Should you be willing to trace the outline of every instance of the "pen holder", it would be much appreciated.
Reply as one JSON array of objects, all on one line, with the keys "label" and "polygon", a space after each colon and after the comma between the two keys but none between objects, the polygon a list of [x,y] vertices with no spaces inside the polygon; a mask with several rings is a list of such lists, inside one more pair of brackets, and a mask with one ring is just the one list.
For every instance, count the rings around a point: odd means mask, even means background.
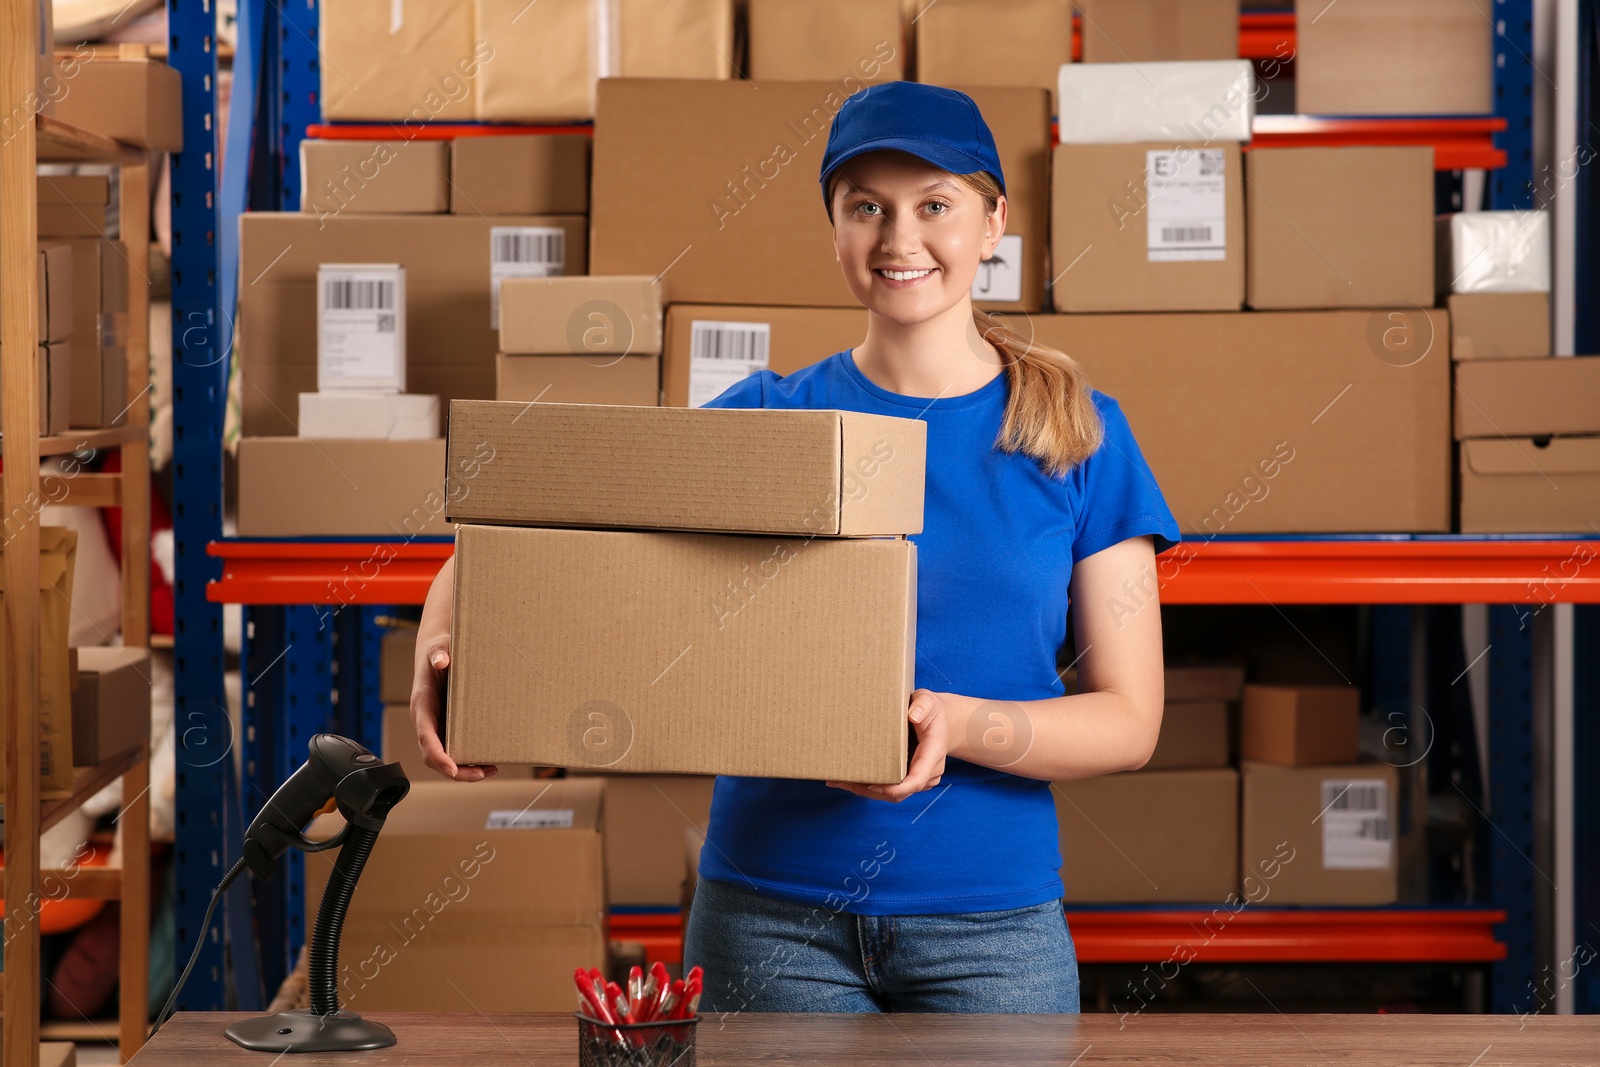
[{"label": "pen holder", "polygon": [[573,1013],[578,1021],[579,1067],[694,1067],[696,1062],[695,1045],[698,1018],[612,1025],[598,1022],[581,1013]]}]

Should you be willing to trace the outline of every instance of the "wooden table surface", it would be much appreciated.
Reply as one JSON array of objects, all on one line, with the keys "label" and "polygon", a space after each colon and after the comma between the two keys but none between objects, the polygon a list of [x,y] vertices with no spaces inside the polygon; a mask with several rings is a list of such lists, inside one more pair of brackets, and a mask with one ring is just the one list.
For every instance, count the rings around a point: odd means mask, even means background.
[{"label": "wooden table surface", "polygon": [[[1500,1065],[1600,1065],[1600,1016],[1510,1016],[1145,1014],[1122,1019],[1115,1015],[746,1014],[721,1019],[707,1015],[699,1025],[698,1063],[710,1067],[739,1064],[967,1065],[1082,1067],[1117,1064],[1344,1067],[1403,1064],[1415,1067],[1493,1067]],[[294,1055],[291,1066],[390,1067],[394,1065],[466,1067],[541,1067],[577,1063],[576,1021],[564,1014],[372,1013],[370,1017],[391,1026],[400,1042],[390,1049],[357,1053]],[[223,1034],[225,1027],[246,1016],[236,1013],[182,1013],[174,1017],[131,1062],[143,1067],[251,1064],[270,1067],[278,1057],[235,1047]]]}]

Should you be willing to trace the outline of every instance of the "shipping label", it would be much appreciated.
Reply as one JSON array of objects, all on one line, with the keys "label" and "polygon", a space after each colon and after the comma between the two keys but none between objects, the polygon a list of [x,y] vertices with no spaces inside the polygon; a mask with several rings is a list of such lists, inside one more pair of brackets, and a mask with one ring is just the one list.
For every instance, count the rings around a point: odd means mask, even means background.
[{"label": "shipping label", "polygon": [[490,231],[491,328],[499,330],[500,284],[503,279],[511,277],[547,277],[564,275],[566,255],[565,230],[558,227],[496,227]]},{"label": "shipping label", "polygon": [[1386,869],[1391,865],[1393,854],[1393,830],[1391,826],[1388,783],[1384,780],[1362,779],[1322,779],[1321,784],[1323,851],[1323,868],[1328,869]]},{"label": "shipping label", "polygon": [[688,399],[689,407],[701,407],[749,375],[768,368],[771,328],[769,323],[755,323],[694,320],[691,324]]},{"label": "shipping label", "polygon": [[1226,260],[1226,155],[1222,149],[1148,150],[1146,172],[1146,205],[1148,260],[1152,262],[1219,261]]}]

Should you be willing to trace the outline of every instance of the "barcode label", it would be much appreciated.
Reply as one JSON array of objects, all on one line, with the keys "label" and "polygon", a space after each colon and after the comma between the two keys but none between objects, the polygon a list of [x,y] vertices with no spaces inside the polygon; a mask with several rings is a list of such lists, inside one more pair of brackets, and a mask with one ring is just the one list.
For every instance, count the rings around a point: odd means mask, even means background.
[{"label": "barcode label", "polygon": [[1393,857],[1393,830],[1390,809],[1390,792],[1388,782],[1381,780],[1324,779],[1320,782],[1322,807],[1320,818],[1323,835],[1323,867],[1327,869],[1385,869],[1391,865]]},{"label": "barcode label", "polygon": [[749,375],[768,368],[771,337],[771,324],[697,320],[691,322],[688,402],[690,407],[699,407],[714,399],[728,388]]},{"label": "barcode label", "polygon": [[566,231],[558,227],[491,227],[490,271],[491,287],[491,328],[499,329],[500,284],[507,277],[545,277],[565,275]]},{"label": "barcode label", "polygon": [[1226,155],[1222,149],[1176,149],[1147,151],[1146,178],[1147,253],[1150,262],[1219,261],[1226,259]]},{"label": "barcode label", "polygon": [[318,391],[357,390],[387,392],[404,392],[404,269],[397,265],[352,266],[330,265],[318,269]]},{"label": "barcode label", "polygon": [[533,809],[509,810],[491,810],[486,821],[486,829],[494,830],[515,829],[571,829],[574,822],[574,809]]},{"label": "barcode label", "polygon": [[325,308],[331,310],[380,310],[391,311],[395,308],[395,283],[389,279],[365,279],[332,277],[324,280],[324,292]]}]

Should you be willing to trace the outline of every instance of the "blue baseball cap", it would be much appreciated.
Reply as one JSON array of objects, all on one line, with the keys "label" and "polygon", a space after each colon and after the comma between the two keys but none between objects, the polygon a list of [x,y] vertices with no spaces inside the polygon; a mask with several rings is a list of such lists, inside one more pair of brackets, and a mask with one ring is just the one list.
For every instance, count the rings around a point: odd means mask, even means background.
[{"label": "blue baseball cap", "polygon": [[985,171],[992,175],[1004,193],[1005,183],[993,135],[972,98],[960,91],[922,83],[898,81],[866,87],[847,98],[833,120],[819,176],[826,207],[828,181],[835,170],[849,160],[873,150],[895,150],[909,153],[939,168],[957,174]]}]

